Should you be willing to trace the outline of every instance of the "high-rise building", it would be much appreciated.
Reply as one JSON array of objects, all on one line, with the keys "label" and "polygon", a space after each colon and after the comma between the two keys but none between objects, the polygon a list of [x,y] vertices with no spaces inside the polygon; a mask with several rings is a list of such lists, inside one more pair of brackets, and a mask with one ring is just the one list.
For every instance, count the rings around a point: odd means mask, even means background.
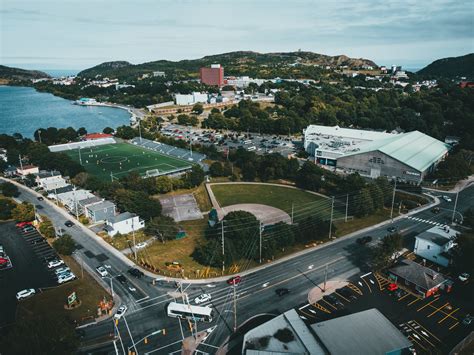
[{"label": "high-rise building", "polygon": [[204,67],[200,68],[200,77],[201,83],[208,85],[215,86],[219,86],[219,87],[224,85],[224,68],[219,64],[213,64],[209,67]]}]

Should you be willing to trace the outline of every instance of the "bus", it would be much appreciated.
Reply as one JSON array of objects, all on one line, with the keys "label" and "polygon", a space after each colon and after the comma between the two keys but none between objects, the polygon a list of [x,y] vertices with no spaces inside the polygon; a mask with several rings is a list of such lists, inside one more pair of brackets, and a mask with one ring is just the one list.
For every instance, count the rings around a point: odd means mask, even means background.
[{"label": "bus", "polygon": [[170,317],[190,320],[195,321],[212,322],[213,310],[209,307],[195,306],[174,302],[172,302],[167,305],[167,315]]}]

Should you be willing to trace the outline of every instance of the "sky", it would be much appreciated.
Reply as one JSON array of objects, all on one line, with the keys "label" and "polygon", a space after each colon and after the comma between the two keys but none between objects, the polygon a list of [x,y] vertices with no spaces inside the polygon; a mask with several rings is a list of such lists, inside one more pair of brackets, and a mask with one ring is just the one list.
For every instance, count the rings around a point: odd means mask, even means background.
[{"label": "sky", "polygon": [[420,68],[439,58],[463,55],[474,52],[474,0],[405,0],[401,1],[349,0],[109,0],[0,0],[0,64],[32,69],[84,69],[106,61],[125,60],[135,64],[162,59],[175,60],[199,58],[208,55],[240,50],[250,50],[260,52],[278,52],[302,50],[331,55],[343,54],[353,57],[371,59],[379,65],[402,65],[408,68]]}]

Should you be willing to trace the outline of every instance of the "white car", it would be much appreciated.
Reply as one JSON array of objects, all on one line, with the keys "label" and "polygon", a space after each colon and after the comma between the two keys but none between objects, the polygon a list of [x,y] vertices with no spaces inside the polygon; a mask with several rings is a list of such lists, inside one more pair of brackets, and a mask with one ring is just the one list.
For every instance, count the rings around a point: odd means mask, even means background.
[{"label": "white car", "polygon": [[211,294],[202,294],[194,299],[195,304],[199,304],[207,302],[211,300]]},{"label": "white car", "polygon": [[60,275],[58,278],[58,283],[61,284],[75,279],[76,278],[74,274],[73,273],[69,273],[69,274]]},{"label": "white car", "polygon": [[47,265],[49,269],[57,267],[64,264],[64,261],[60,259],[58,260],[53,260],[47,263],[49,264]]},{"label": "white car", "polygon": [[69,267],[63,267],[59,268],[54,270],[54,271],[57,276],[61,274],[63,274],[67,272],[70,272],[71,271]]},{"label": "white car", "polygon": [[145,248],[147,245],[147,243],[146,242],[142,242],[137,244],[136,244],[135,248],[138,250],[139,249]]},{"label": "white car", "polygon": [[444,195],[442,198],[447,202],[452,202],[452,199],[448,196]]},{"label": "white car", "polygon": [[459,280],[463,282],[467,281],[470,277],[471,276],[467,273],[463,273],[459,275],[458,278]]},{"label": "white car", "polygon": [[96,270],[99,274],[101,277],[105,277],[108,276],[108,271],[102,266],[100,266],[96,268]]},{"label": "white car", "polygon": [[29,297],[35,294],[36,293],[34,289],[25,289],[21,291],[20,291],[16,294],[16,298],[17,300],[21,300]]},{"label": "white car", "polygon": [[119,307],[115,315],[114,316],[115,319],[119,319],[126,313],[127,309],[128,309],[126,305],[123,305]]}]

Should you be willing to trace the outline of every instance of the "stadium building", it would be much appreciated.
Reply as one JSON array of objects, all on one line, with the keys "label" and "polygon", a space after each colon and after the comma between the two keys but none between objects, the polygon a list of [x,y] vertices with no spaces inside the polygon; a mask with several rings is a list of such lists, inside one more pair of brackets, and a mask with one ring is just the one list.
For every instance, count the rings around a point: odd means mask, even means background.
[{"label": "stadium building", "polygon": [[336,126],[332,127],[315,125],[310,125],[304,132],[304,148],[314,159],[315,163],[324,166],[333,168],[337,172],[350,174],[356,172],[365,177],[374,178],[381,176],[406,182],[419,183],[424,179],[426,175],[434,170],[439,162],[446,157],[450,146],[438,140],[418,131],[403,133],[391,133],[343,128]]}]

